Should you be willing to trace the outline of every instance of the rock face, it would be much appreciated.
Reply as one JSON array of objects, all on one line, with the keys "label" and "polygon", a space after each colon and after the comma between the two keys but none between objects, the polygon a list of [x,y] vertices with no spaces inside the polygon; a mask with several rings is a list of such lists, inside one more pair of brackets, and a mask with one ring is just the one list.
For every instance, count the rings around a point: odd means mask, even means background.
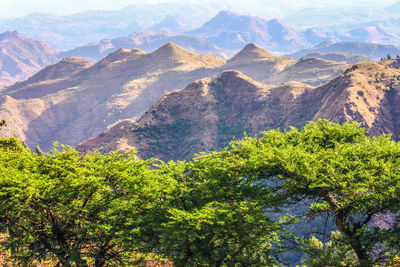
[{"label": "rock face", "polygon": [[240,138],[245,131],[248,135],[254,135],[264,130],[293,126],[300,127],[308,121],[323,118],[339,123],[347,121],[358,121],[372,135],[391,133],[395,139],[400,140],[400,71],[374,62],[362,62],[354,65],[345,72],[325,85],[314,87],[299,83],[290,83],[275,87],[268,86],[257,82],[237,71],[226,71],[213,79],[202,79],[190,84],[185,89],[174,91],[165,95],[143,115],[137,123],[121,122],[102,135],[80,144],[77,149],[85,152],[97,149],[105,151],[114,150],[126,151],[135,148],[143,158],[156,157],[164,160],[175,159],[189,159],[196,153],[224,148],[233,137]]},{"label": "rock face", "polygon": [[169,43],[150,54],[138,49],[119,49],[95,64],[79,57],[65,58],[56,64],[49,66],[27,80],[6,88],[1,94],[0,118],[6,119],[9,126],[0,132],[1,135],[17,135],[30,146],[39,144],[45,152],[50,149],[52,142],[57,141],[70,145],[75,145],[104,131],[110,126],[121,120],[136,120],[165,93],[183,88],[195,80],[215,76],[226,70],[237,70],[259,82],[276,85],[290,81],[300,82],[316,85],[326,82],[341,74],[350,65],[319,59],[309,59],[297,62],[290,58],[275,56],[253,44],[248,45],[228,62],[213,55],[199,55],[184,49],[173,43]]},{"label": "rock face", "polygon": [[34,74],[45,66],[55,62],[57,59],[57,55],[58,51],[52,48],[43,42],[24,36],[15,31],[8,31],[0,35],[0,89],[4,86],[9,85],[19,80],[23,80]]}]

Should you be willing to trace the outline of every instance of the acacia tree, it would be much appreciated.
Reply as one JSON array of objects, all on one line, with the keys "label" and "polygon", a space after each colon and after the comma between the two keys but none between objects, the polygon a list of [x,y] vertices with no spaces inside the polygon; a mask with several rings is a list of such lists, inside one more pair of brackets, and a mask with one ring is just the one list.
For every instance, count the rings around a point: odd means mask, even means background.
[{"label": "acacia tree", "polygon": [[165,255],[173,261],[175,266],[266,266],[271,265],[277,260],[276,256],[281,244],[281,239],[285,234],[283,227],[291,219],[284,217],[277,221],[273,221],[265,211],[271,205],[267,200],[270,196],[270,192],[263,184],[248,176],[242,176],[240,173],[244,164],[243,160],[222,152],[218,153],[202,154],[189,163],[177,162],[171,162],[163,167],[165,172],[176,178],[176,186],[166,200],[164,222],[155,227],[155,233],[159,238],[159,243],[155,248],[156,252]]},{"label": "acacia tree", "polygon": [[[115,153],[104,155],[97,153],[82,155],[72,148],[64,147],[59,152],[56,148],[49,154],[39,155],[32,152],[15,138],[1,138],[0,143],[0,222],[0,232],[6,234],[7,238],[2,242],[2,246],[10,250],[12,259],[26,265],[50,258],[64,266],[74,265],[79,266],[103,266],[107,264],[121,264],[131,257],[129,253],[138,249],[139,245],[126,247],[121,244],[120,239],[125,229],[140,232],[140,215],[160,197],[159,193],[163,190],[154,172],[149,169],[151,162],[136,159],[134,155],[124,155]],[[140,244],[140,235],[136,235],[138,239],[136,244]]]},{"label": "acacia tree", "polygon": [[376,257],[372,260],[371,253],[377,249],[383,254],[391,249],[394,254],[399,253],[399,248],[394,249],[384,245],[384,236],[390,232],[394,235],[399,235],[391,230],[395,228],[382,229],[370,223],[377,215],[388,213],[394,216],[400,209],[400,144],[391,140],[391,136],[369,137],[365,135],[365,130],[359,127],[358,123],[347,123],[339,125],[323,120],[310,123],[300,131],[294,128],[284,132],[276,130],[265,132],[264,137],[259,139],[249,138],[234,143],[231,153],[246,159],[249,167],[247,171],[257,173],[267,181],[278,179],[280,184],[276,186],[277,192],[276,197],[281,200],[302,201],[307,199],[312,202],[308,216],[312,218],[322,213],[332,216],[336,225],[357,256],[361,265],[371,266]]}]

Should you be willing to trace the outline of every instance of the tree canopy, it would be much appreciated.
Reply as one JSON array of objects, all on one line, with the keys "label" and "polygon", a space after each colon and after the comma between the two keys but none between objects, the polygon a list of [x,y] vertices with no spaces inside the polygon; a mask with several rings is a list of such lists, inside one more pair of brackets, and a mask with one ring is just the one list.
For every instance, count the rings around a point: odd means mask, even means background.
[{"label": "tree canopy", "polygon": [[[310,123],[300,130],[293,128],[283,131],[276,130],[265,132],[261,138],[248,137],[233,142],[224,151],[198,154],[191,162],[162,162],[156,159],[140,160],[134,153],[122,154],[115,152],[107,154],[94,153],[83,155],[70,147],[56,145],[50,153],[33,152],[16,138],[0,138],[0,248],[16,263],[30,265],[47,260],[65,266],[135,265],[149,257],[171,260],[176,266],[272,266],[282,261],[282,254],[293,248],[303,252],[303,264],[309,266],[346,264],[350,265],[371,266],[375,264],[393,264],[398,260],[400,239],[399,233],[400,187],[400,144],[391,140],[390,136],[369,137],[357,123],[334,124],[325,120]],[[305,215],[310,221],[322,215],[328,218],[337,231],[320,237],[325,241],[318,240],[310,230],[307,236],[296,231]]]}]

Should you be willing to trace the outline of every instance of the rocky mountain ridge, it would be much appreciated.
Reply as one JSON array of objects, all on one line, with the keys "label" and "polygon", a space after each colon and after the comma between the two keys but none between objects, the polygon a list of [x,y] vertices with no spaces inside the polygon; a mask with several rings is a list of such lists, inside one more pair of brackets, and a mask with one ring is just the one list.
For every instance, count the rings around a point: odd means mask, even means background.
[{"label": "rocky mountain ridge", "polygon": [[308,121],[323,118],[339,123],[347,121],[358,121],[371,135],[392,134],[394,139],[400,140],[400,71],[377,63],[363,62],[354,65],[336,78],[321,86],[315,87],[299,83],[291,83],[274,87],[259,83],[236,71],[226,71],[213,79],[203,79],[192,83],[184,89],[167,94],[148,110],[137,123],[124,121],[116,125],[102,135],[78,145],[79,150],[85,152],[99,149],[103,151],[116,150],[125,151],[136,149],[142,158],[157,157],[164,160],[175,159],[189,159],[197,152],[223,149],[233,137],[242,138],[245,131],[248,135],[260,134],[260,131],[277,128],[284,129],[289,126],[301,127]]},{"label": "rocky mountain ridge", "polygon": [[290,81],[294,81],[317,85],[329,81],[344,71],[349,64],[311,58],[298,61],[284,57],[274,56],[253,44],[249,44],[230,60],[226,61],[213,55],[200,55],[190,52],[175,44],[169,43],[150,53],[137,49],[119,49],[95,64],[81,58],[68,58],[46,68],[25,81],[6,88],[1,94],[2,103],[0,109],[0,116],[8,121],[9,127],[0,133],[4,135],[17,135],[30,146],[38,144],[46,151],[51,147],[51,143],[56,140],[69,145],[75,145],[106,130],[108,126],[125,119],[137,119],[165,93],[187,86],[190,82],[203,78],[212,77],[226,70],[237,70],[260,82],[277,85]]}]

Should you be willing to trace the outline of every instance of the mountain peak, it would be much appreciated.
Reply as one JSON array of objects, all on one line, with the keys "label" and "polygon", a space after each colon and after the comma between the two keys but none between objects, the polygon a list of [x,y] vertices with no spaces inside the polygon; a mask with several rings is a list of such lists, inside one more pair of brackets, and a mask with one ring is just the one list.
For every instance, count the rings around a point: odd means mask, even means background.
[{"label": "mountain peak", "polygon": [[180,59],[182,57],[187,56],[185,55],[195,54],[172,42],[168,42],[163,46],[159,48],[153,52],[151,54],[156,57]]},{"label": "mountain peak", "polygon": [[276,57],[264,49],[259,47],[253,43],[249,43],[238,53],[232,58],[228,61],[231,63],[247,62],[257,60],[272,58]]},{"label": "mountain peak", "polygon": [[0,35],[0,40],[3,40],[7,38],[14,37],[23,37],[16,31],[7,31],[1,34]]}]

